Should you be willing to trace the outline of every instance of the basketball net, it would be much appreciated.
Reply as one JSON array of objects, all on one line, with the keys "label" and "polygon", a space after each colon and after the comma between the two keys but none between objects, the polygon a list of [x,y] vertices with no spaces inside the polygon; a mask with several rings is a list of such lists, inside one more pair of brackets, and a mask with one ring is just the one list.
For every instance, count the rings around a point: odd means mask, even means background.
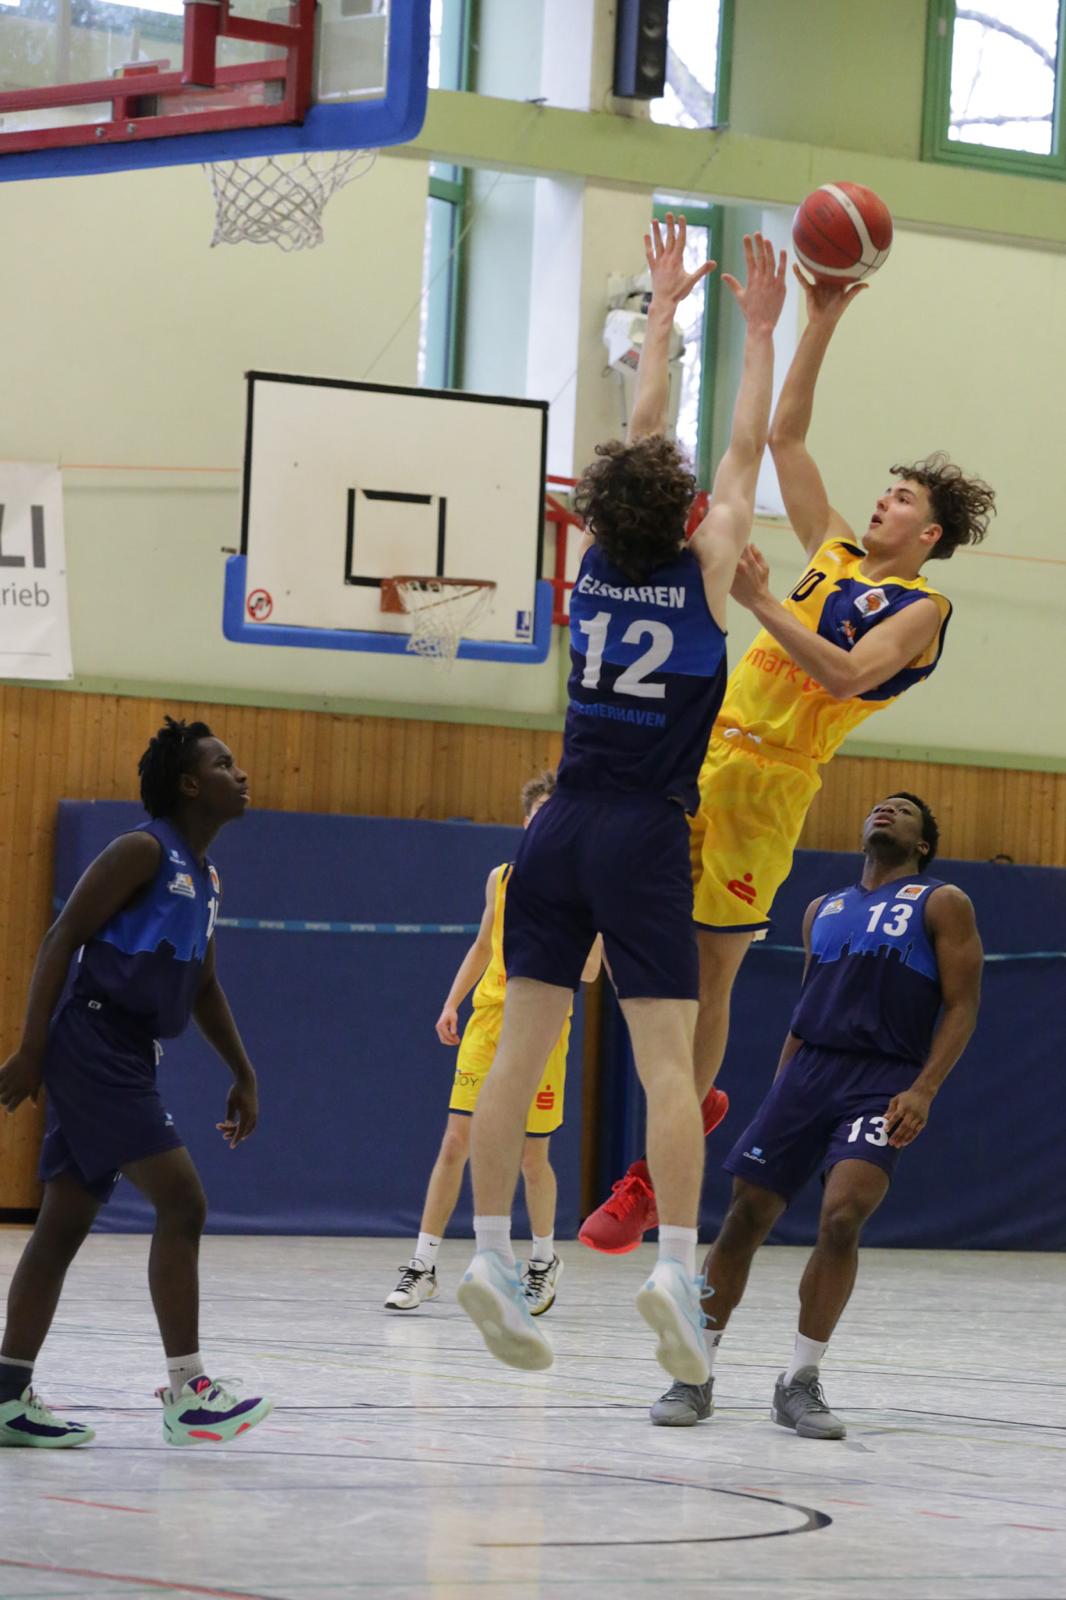
[{"label": "basketball net", "polygon": [[442,664],[454,663],[462,639],[490,607],[496,588],[495,582],[471,582],[467,583],[420,577],[393,579],[395,592],[404,610],[412,618],[412,630],[406,646],[407,651]]},{"label": "basketball net", "polygon": [[277,244],[284,252],[319,246],[323,241],[322,213],[332,195],[351,181],[365,175],[373,164],[377,152],[362,150],[298,152],[294,155],[276,155],[206,165],[216,204],[216,216],[211,246],[244,242]]}]

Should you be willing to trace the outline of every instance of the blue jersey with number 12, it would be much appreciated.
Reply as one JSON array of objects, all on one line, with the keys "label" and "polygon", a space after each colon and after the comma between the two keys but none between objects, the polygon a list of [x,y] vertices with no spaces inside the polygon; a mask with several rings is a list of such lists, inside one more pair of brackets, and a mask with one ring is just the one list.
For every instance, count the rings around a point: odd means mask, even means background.
[{"label": "blue jersey with number 12", "polygon": [[635,584],[613,565],[595,544],[584,555],[571,599],[569,701],[558,781],[564,789],[666,797],[694,812],[698,803],[698,774],[724,690],[726,677],[725,635],[710,614],[698,559],[688,548]]},{"label": "blue jersey with number 12", "polygon": [[899,878],[868,890],[858,884],[823,898],[810,929],[810,957],[802,991],[791,1021],[791,1032],[807,1043],[827,1049],[925,1063],[941,1006],[942,996],[936,954],[925,923],[926,904],[941,881],[922,876]]}]

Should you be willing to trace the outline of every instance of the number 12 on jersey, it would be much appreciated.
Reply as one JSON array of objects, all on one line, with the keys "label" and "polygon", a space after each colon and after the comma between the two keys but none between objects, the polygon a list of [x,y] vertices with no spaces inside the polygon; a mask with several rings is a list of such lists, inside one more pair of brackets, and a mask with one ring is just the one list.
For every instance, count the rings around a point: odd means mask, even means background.
[{"label": "number 12 on jersey", "polygon": [[[673,629],[656,619],[645,618],[632,621],[621,636],[621,643],[635,646],[650,638],[648,648],[621,673],[613,687],[615,692],[635,697],[663,699],[666,694],[666,684],[646,682],[649,675],[664,666],[671,654],[674,644]],[[578,626],[588,637],[585,669],[581,680],[582,688],[599,689],[603,658],[612,617],[610,612],[602,611],[589,618],[580,620]]]}]

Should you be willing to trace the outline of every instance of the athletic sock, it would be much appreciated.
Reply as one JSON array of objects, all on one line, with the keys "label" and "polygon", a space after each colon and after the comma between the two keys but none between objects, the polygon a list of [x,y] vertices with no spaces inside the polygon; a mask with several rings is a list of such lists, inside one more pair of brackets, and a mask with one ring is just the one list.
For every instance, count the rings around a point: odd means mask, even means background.
[{"label": "athletic sock", "polygon": [[414,1258],[421,1262],[424,1267],[430,1270],[434,1270],[437,1263],[437,1255],[443,1238],[420,1231],[414,1254]]},{"label": "athletic sock", "polygon": [[27,1386],[31,1385],[34,1362],[7,1357],[0,1357],[0,1404],[19,1399]]},{"label": "athletic sock", "polygon": [[554,1231],[546,1236],[538,1236],[534,1233],[532,1237],[532,1246],[530,1260],[549,1265],[555,1257]]},{"label": "athletic sock", "polygon": [[790,1383],[799,1370],[808,1367],[818,1368],[828,1346],[828,1341],[822,1342],[810,1339],[798,1332],[796,1332],[793,1353],[790,1364],[785,1374],[785,1384]]},{"label": "athletic sock", "polygon": [[176,1399],[186,1384],[205,1374],[205,1369],[201,1356],[199,1352],[175,1358],[169,1358],[167,1363],[170,1389]]},{"label": "athletic sock", "polygon": [[709,1369],[713,1373],[715,1360],[723,1333],[706,1326],[703,1331],[705,1351]]},{"label": "athletic sock", "polygon": [[696,1228],[685,1228],[660,1224],[658,1232],[659,1236],[659,1260],[670,1259],[681,1264],[687,1276],[695,1277],[695,1254],[698,1236]]},{"label": "athletic sock", "polygon": [[515,1259],[511,1241],[511,1220],[509,1216],[475,1216],[474,1223],[477,1251],[493,1251],[500,1255],[508,1265],[514,1266]]}]

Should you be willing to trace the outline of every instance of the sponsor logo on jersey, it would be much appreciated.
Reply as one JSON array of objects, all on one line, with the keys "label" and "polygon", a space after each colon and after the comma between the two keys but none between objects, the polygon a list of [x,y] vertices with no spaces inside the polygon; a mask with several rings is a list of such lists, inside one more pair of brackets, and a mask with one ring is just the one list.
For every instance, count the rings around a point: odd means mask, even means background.
[{"label": "sponsor logo on jersey", "polygon": [[918,900],[928,887],[928,885],[916,884],[908,884],[898,891],[895,898],[898,900],[909,901],[914,901]]},{"label": "sponsor logo on jersey", "polygon": [[535,1101],[537,1109],[543,1111],[550,1111],[554,1108],[555,1102],[555,1094],[554,1089],[550,1086],[547,1087],[537,1092]]},{"label": "sponsor logo on jersey", "polygon": [[168,891],[173,894],[189,898],[196,899],[196,890],[191,874],[184,872],[177,872],[167,885]]},{"label": "sponsor logo on jersey", "polygon": [[859,595],[854,602],[855,607],[863,617],[868,616],[881,612],[888,606],[888,600],[883,588],[873,588]]},{"label": "sponsor logo on jersey", "polygon": [[857,630],[854,623],[849,619],[844,619],[839,625],[839,631],[842,633],[849,644],[853,644],[857,636]]},{"label": "sponsor logo on jersey", "polygon": [[831,900],[827,901],[821,908],[818,914],[819,917],[830,914],[843,912],[845,904],[843,897],[836,897]]},{"label": "sponsor logo on jersey", "polygon": [[169,858],[172,863],[182,866],[186,865],[184,859],[180,852],[176,849],[172,848],[169,852]]},{"label": "sponsor logo on jersey", "polygon": [[745,1159],[750,1159],[762,1165],[766,1165],[766,1161],[762,1153],[762,1147],[752,1147],[752,1149],[743,1153]]},{"label": "sponsor logo on jersey", "polygon": [[218,872],[213,864],[209,864],[208,871],[213,892],[216,896],[220,895],[220,880]]},{"label": "sponsor logo on jersey", "polygon": [[757,897],[757,890],[753,883],[751,872],[746,872],[741,880],[734,879],[729,881],[726,886],[729,892],[748,905],[752,905]]}]

